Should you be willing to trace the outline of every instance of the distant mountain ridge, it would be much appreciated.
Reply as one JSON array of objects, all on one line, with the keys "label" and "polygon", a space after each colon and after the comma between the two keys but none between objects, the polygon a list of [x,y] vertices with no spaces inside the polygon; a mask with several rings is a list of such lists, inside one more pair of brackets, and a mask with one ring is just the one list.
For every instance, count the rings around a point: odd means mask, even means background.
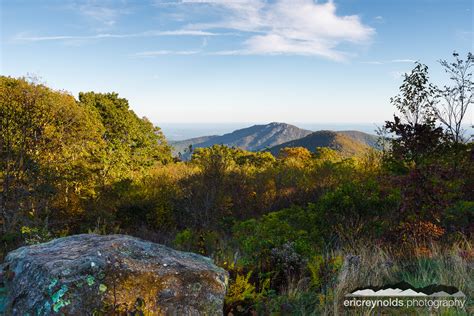
[{"label": "distant mountain ridge", "polygon": [[196,144],[204,143],[211,140],[211,139],[219,137],[219,135],[213,135],[209,136],[204,136],[178,141],[172,141],[168,142],[173,146],[173,154],[176,155],[180,152],[182,154],[184,154],[186,150],[188,150],[190,145],[194,147],[195,143]]},{"label": "distant mountain ridge", "polygon": [[245,150],[254,151],[258,151],[278,145],[292,140],[301,138],[313,132],[311,131],[299,128],[293,125],[284,123],[273,122],[265,125],[254,125],[250,127],[236,130],[230,133],[219,136],[213,136],[201,137],[170,143],[174,148],[176,153],[180,152],[184,155],[184,149],[188,148],[190,144],[195,148],[206,147],[210,147],[216,144],[222,144],[231,147],[237,147]]},{"label": "distant mountain ridge", "polygon": [[315,132],[308,130],[299,128],[293,125],[284,123],[273,122],[265,125],[254,125],[250,127],[236,130],[232,132],[219,136],[215,135],[209,136],[198,137],[180,141],[170,142],[174,149],[174,154],[178,156],[180,152],[182,158],[189,159],[190,154],[189,149],[190,145],[194,149],[208,147],[219,144],[251,151],[256,151],[269,150],[272,154],[277,155],[280,149],[286,147],[304,147],[314,152],[317,147],[328,147],[347,155],[352,155],[366,150],[370,147],[376,148],[378,137],[373,135],[358,131],[319,131]]}]

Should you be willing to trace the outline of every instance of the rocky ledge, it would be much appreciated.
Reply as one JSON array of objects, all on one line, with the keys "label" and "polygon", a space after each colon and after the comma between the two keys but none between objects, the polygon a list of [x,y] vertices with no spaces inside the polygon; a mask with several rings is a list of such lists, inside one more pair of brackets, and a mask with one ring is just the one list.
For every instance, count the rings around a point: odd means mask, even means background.
[{"label": "rocky ledge", "polygon": [[196,254],[177,251],[165,246],[123,235],[106,235],[83,234],[58,239],[42,244],[23,247],[9,253],[3,265],[1,274],[4,282],[4,314],[9,315],[142,315],[221,315],[228,276],[226,271],[214,265],[211,259]]}]

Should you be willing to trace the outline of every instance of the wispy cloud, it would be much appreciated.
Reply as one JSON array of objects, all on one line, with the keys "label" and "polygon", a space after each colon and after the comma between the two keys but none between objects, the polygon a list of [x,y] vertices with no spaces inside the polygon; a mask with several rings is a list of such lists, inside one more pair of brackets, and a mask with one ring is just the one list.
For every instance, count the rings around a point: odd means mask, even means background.
[{"label": "wispy cloud", "polygon": [[126,0],[119,1],[109,0],[73,0],[69,6],[69,8],[92,21],[99,23],[103,27],[107,28],[115,25],[119,18],[123,15],[131,13],[130,7]]},{"label": "wispy cloud", "polygon": [[384,22],[384,18],[381,16],[375,16],[374,19],[376,21],[379,23],[383,23]]},{"label": "wispy cloud", "polygon": [[42,36],[30,36],[23,33],[17,35],[13,40],[20,41],[36,42],[45,41],[53,41],[76,40],[89,40],[127,38],[149,37],[172,36],[215,36],[220,34],[211,32],[195,30],[173,30],[169,31],[149,31],[138,33],[116,34],[111,34],[107,33],[90,35],[64,35]]},{"label": "wispy cloud", "polygon": [[111,26],[115,24],[117,19],[121,14],[120,10],[118,10],[111,8],[104,7],[100,7],[96,6],[98,7],[83,7],[82,6],[81,11],[84,15],[93,19],[108,26]]},{"label": "wispy cloud", "polygon": [[[196,18],[195,21],[206,21],[197,23],[180,21],[177,30],[163,30],[134,33],[121,33],[103,32],[89,35],[73,34],[40,35],[23,33],[16,36],[14,40],[27,42],[58,41],[84,43],[91,40],[120,39],[143,37],[176,36],[236,36],[233,46],[226,50],[204,53],[218,55],[297,55],[318,56],[337,61],[345,60],[355,53],[348,51],[348,45],[368,45],[375,33],[374,29],[364,24],[358,15],[338,15],[336,5],[332,0],[322,3],[311,0],[177,0],[153,0],[154,9],[172,5],[174,14],[185,12],[205,19]],[[109,0],[100,1],[89,0],[79,2],[76,6],[82,15],[98,21],[105,25],[114,25],[120,15],[129,12],[126,5],[114,7]],[[201,50],[207,47],[207,40],[203,39]]]},{"label": "wispy cloud", "polygon": [[457,30],[455,33],[455,35],[459,40],[471,43],[474,36],[473,36],[474,34],[472,30]]},{"label": "wispy cloud", "polygon": [[210,52],[206,54],[211,55],[228,56],[237,55],[250,55],[254,53],[252,52],[247,50],[241,49],[237,49],[239,50],[225,50]]},{"label": "wispy cloud", "polygon": [[413,63],[417,61],[413,59],[395,59],[390,61],[392,63]]},{"label": "wispy cloud", "polygon": [[262,0],[238,0],[230,1],[216,0],[212,1],[196,0],[183,0],[182,3],[204,4],[226,10],[225,19],[216,22],[187,25],[187,28],[203,30],[228,29],[248,33],[249,38],[242,43],[243,47],[233,51],[216,52],[216,54],[280,54],[303,55],[316,55],[336,60],[342,60],[346,58],[348,53],[338,50],[341,43],[367,44],[375,33],[374,29],[363,24],[358,16],[354,15],[346,16],[339,16],[336,12],[336,6],[332,0],[325,3],[316,3],[312,0],[278,0],[274,2],[269,2]]},{"label": "wispy cloud", "polygon": [[392,59],[394,60],[378,61],[364,61],[360,62],[363,64],[380,65],[386,64],[403,63],[415,63],[416,61],[417,60],[409,59]]},{"label": "wispy cloud", "polygon": [[173,50],[159,50],[157,51],[150,51],[140,52],[133,55],[135,57],[140,57],[144,58],[149,57],[154,57],[166,55],[193,55],[198,54],[201,52],[197,50],[171,51]]}]

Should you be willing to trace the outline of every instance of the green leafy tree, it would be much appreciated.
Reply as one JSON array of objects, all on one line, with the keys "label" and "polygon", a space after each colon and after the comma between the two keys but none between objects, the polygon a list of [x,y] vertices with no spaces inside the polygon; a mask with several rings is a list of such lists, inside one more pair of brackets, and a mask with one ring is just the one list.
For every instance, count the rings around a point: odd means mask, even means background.
[{"label": "green leafy tree", "polygon": [[117,93],[100,93],[88,92],[79,94],[79,101],[80,105],[94,112],[101,122],[104,128],[103,138],[107,145],[106,149],[102,158],[104,165],[101,173],[104,183],[108,183],[116,179],[131,177],[134,172],[140,172],[151,167],[157,163],[167,163],[172,160],[170,148],[167,143],[160,129],[156,127],[146,118],[139,118],[129,107],[128,100],[119,97]]},{"label": "green leafy tree", "polygon": [[39,219],[60,220],[59,211],[68,209],[72,213],[81,211],[81,198],[93,195],[95,191],[96,171],[99,167],[98,159],[104,144],[101,138],[102,128],[100,123],[90,111],[78,105],[72,96],[64,92],[51,90],[42,84],[22,78],[0,77],[0,116],[1,120],[0,139],[0,180],[1,184],[0,203],[2,227],[4,232],[14,232],[19,226],[33,224]]},{"label": "green leafy tree", "polygon": [[230,190],[228,176],[229,171],[236,166],[235,160],[240,154],[240,150],[221,145],[215,145],[209,148],[197,148],[194,152],[192,157],[191,164],[197,167],[200,171],[182,183],[185,188],[185,196],[187,196],[183,206],[186,212],[185,221],[196,227],[204,229],[214,227],[231,214],[232,199],[230,194]]},{"label": "green leafy tree", "polygon": [[387,131],[395,136],[391,142],[391,155],[399,162],[413,162],[418,163],[422,162],[424,158],[428,157],[442,148],[444,141],[444,133],[441,127],[436,126],[436,117],[433,110],[434,102],[435,87],[429,83],[428,67],[418,62],[410,74],[406,74],[403,83],[400,87],[400,94],[390,99],[392,103],[399,110],[399,115],[394,115],[394,120],[386,122],[385,127]]}]

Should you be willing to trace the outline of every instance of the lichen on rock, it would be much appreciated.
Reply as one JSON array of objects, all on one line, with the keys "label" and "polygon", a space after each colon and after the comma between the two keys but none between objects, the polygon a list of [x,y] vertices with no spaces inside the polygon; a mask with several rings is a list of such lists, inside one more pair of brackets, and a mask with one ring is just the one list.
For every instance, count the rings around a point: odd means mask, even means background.
[{"label": "lichen on rock", "polygon": [[227,282],[227,272],[213,264],[211,259],[196,254],[177,251],[165,246],[123,235],[105,235],[83,234],[57,239],[47,243],[23,247],[9,253],[3,265],[2,273],[5,285],[4,310],[7,315],[61,315],[99,315],[118,314],[155,315],[221,315]]}]

